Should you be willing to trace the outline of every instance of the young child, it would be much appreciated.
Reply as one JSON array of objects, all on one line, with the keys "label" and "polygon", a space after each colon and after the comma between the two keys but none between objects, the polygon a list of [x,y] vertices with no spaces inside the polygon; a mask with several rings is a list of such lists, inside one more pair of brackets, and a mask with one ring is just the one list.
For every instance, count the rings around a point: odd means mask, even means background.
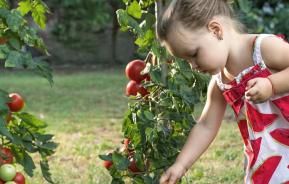
[{"label": "young child", "polygon": [[248,161],[244,182],[248,184],[281,184],[289,184],[289,84],[288,80],[289,74],[289,45],[277,36],[266,34],[247,34],[242,31],[242,26],[234,17],[232,9],[226,0],[173,0],[159,21],[157,27],[158,38],[171,54],[188,61],[192,68],[213,75],[208,87],[207,100],[198,122],[191,131],[189,136],[184,146],[173,165],[167,169],[160,179],[161,184],[167,183],[172,184],[177,182],[196,161],[207,148],[216,136],[220,126],[227,103],[233,108],[244,143],[244,151]]}]

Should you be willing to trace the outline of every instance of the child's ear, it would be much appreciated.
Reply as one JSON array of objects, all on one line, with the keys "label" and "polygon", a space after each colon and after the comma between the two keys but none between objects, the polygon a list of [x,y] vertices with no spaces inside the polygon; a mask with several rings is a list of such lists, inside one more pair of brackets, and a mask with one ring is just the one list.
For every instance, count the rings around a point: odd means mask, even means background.
[{"label": "child's ear", "polygon": [[218,21],[213,19],[214,20],[212,20],[208,23],[207,27],[209,31],[210,32],[214,34],[219,40],[223,40],[223,30],[221,25]]}]

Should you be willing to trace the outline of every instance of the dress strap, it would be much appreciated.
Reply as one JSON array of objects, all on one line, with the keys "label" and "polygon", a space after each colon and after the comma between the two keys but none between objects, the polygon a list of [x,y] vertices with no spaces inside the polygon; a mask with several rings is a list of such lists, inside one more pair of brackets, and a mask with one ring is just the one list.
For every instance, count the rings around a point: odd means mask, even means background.
[{"label": "dress strap", "polygon": [[261,43],[263,39],[269,36],[276,36],[272,34],[261,34],[259,35],[258,35],[255,41],[254,47],[253,56],[254,65],[260,65],[262,69],[263,68],[267,68],[266,67],[265,63],[262,57],[261,50]]},{"label": "dress strap", "polygon": [[213,79],[215,80],[217,85],[221,91],[223,91],[227,89],[230,89],[232,86],[228,84],[224,84],[222,81],[222,75],[220,71],[218,74],[213,75]]}]

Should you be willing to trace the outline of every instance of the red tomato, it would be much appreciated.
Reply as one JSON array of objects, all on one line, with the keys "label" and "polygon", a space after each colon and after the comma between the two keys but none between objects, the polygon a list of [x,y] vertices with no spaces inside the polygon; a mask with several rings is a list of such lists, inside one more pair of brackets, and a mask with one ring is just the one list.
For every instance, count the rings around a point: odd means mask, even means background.
[{"label": "red tomato", "polygon": [[131,158],[130,161],[130,163],[128,169],[133,173],[141,172],[139,168],[137,167],[135,159]]},{"label": "red tomato", "polygon": [[12,151],[8,148],[3,147],[1,148],[0,149],[0,153],[1,151],[0,156],[0,165],[7,164],[11,164],[13,161],[13,155]]},{"label": "red tomato", "polygon": [[139,83],[143,80],[145,79],[149,80],[149,76],[148,74],[142,75],[141,72],[145,67],[146,65],[144,61],[140,60],[134,60],[130,62],[129,62],[126,67],[125,72],[127,77],[132,80],[137,81],[135,82]]},{"label": "red tomato", "polygon": [[25,178],[23,174],[19,172],[17,172],[16,175],[13,180],[15,182],[18,184],[25,184]]},{"label": "red tomato", "polygon": [[107,169],[111,169],[110,168],[113,164],[113,162],[111,161],[106,160],[103,162],[103,166]]},{"label": "red tomato", "polygon": [[0,179],[0,184],[5,184],[5,182],[4,181]]},{"label": "red tomato", "polygon": [[23,108],[24,104],[24,101],[22,97],[17,93],[12,93],[8,95],[10,96],[9,97],[12,99],[10,100],[12,101],[8,102],[8,105],[10,109],[10,111],[14,112],[18,112],[19,111]]},{"label": "red tomato", "polygon": [[0,45],[6,44],[7,43],[8,39],[4,37],[0,37]]},{"label": "red tomato", "polygon": [[126,95],[129,96],[135,96],[138,94],[136,93],[140,93],[143,97],[144,96],[148,94],[148,91],[140,84],[135,81],[131,80],[131,82],[130,80],[126,87]]}]

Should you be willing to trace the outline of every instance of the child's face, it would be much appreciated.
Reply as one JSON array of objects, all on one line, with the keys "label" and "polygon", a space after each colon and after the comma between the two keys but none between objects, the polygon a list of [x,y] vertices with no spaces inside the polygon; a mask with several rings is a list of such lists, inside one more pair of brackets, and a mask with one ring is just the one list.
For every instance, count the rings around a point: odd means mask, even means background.
[{"label": "child's face", "polygon": [[220,40],[216,37],[214,33],[205,28],[204,29],[192,30],[185,28],[181,25],[176,23],[173,29],[169,33],[165,42],[165,46],[169,51],[173,55],[177,57],[182,58],[188,61],[193,69],[199,70],[200,72],[207,73],[213,75],[218,73],[224,68],[227,61],[228,55],[228,50],[224,42],[224,40]]}]

